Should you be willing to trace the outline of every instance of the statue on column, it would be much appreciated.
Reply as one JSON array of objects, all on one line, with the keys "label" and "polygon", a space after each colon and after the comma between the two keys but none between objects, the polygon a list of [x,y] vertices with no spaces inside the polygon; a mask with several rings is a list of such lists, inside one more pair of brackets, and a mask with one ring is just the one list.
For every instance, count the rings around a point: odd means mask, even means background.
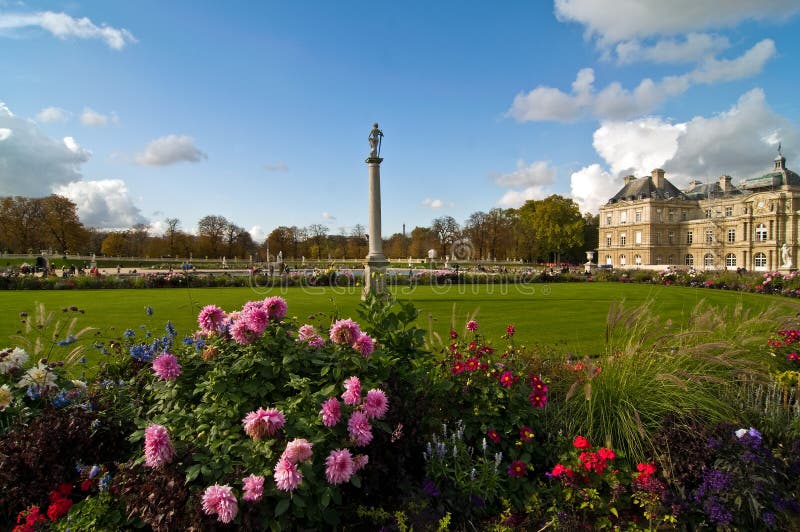
[{"label": "statue on column", "polygon": [[378,128],[378,123],[374,123],[369,135],[368,139],[370,146],[370,157],[379,157],[380,147],[383,135],[384,135],[382,131]]}]

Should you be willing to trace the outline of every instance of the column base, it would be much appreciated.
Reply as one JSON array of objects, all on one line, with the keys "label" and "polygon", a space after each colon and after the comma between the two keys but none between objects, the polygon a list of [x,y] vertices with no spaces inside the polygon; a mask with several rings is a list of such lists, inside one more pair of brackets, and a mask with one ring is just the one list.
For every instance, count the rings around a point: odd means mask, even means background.
[{"label": "column base", "polygon": [[360,299],[365,300],[367,296],[370,292],[381,294],[386,293],[386,268],[389,264],[387,260],[377,261],[371,260],[365,264],[364,284],[364,288]]}]

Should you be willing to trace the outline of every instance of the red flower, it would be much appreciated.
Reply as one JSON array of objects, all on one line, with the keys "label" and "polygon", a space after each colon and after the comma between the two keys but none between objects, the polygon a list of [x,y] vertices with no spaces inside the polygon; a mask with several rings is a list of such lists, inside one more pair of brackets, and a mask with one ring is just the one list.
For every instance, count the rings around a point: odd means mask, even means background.
[{"label": "red flower", "polygon": [[527,468],[526,464],[523,462],[518,460],[514,460],[508,468],[508,472],[509,476],[515,477],[519,478],[524,476],[526,472]]},{"label": "red flower", "polygon": [[799,353],[789,353],[787,356],[787,360],[791,362],[797,362],[800,358],[800,356],[797,354]]},{"label": "red flower", "polygon": [[576,448],[581,449],[587,449],[591,447],[591,446],[589,442],[585,437],[581,436],[576,436],[573,442],[573,446]]},{"label": "red flower", "polygon": [[47,516],[51,521],[55,521],[67,514],[73,503],[72,503],[71,499],[65,498],[59,498],[50,505],[47,510]]},{"label": "red flower", "polygon": [[499,378],[500,384],[504,387],[510,388],[516,379],[511,371],[505,371]]},{"label": "red flower", "polygon": [[474,320],[469,320],[466,325],[466,327],[469,331],[474,332],[478,329],[478,323]]},{"label": "red flower", "polygon": [[598,454],[602,460],[612,460],[616,458],[615,452],[611,449],[605,448],[601,448],[598,450]]},{"label": "red flower", "polygon": [[465,369],[465,366],[463,362],[457,362],[453,365],[452,370],[451,370],[453,374],[458,374],[462,373]]},{"label": "red flower", "polygon": [[495,443],[499,443],[502,439],[495,429],[491,429],[487,431],[487,437]]},{"label": "red flower", "polygon": [[82,482],[81,483],[80,487],[81,491],[89,491],[92,485],[92,480],[88,479],[87,479]]},{"label": "red flower", "polygon": [[479,369],[480,367],[480,363],[478,358],[474,357],[469,359],[468,359],[466,363],[466,370],[469,371],[475,371]]},{"label": "red flower", "polygon": [[509,324],[507,327],[506,333],[508,337],[510,337],[514,335],[515,331],[514,325],[513,324]]},{"label": "red flower", "polygon": [[558,464],[552,469],[551,474],[554,477],[559,477],[564,474],[567,468],[565,468],[562,464]]},{"label": "red flower", "polygon": [[529,395],[529,400],[532,405],[536,408],[542,408],[546,406],[547,400],[547,395],[542,393],[533,393]]},{"label": "red flower", "polygon": [[454,330],[450,330],[450,338],[452,339],[456,339],[458,336],[457,332]]},{"label": "red flower", "polygon": [[477,347],[477,343],[474,341],[473,341],[469,343],[468,348],[471,351],[475,351]]},{"label": "red flower", "polygon": [[637,466],[637,470],[644,476],[650,476],[656,472],[656,466],[651,463],[638,463]]},{"label": "red flower", "polygon": [[527,426],[524,426],[520,428],[520,436],[521,440],[525,441],[529,441],[533,439],[535,435],[534,434],[531,428]]}]

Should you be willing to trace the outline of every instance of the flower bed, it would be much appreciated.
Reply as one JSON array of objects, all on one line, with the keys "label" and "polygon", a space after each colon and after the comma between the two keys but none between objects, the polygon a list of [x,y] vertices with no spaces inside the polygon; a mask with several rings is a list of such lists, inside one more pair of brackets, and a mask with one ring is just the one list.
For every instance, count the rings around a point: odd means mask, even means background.
[{"label": "flower bed", "polygon": [[[482,335],[479,322],[473,318],[441,340],[412,326],[418,312],[411,304],[370,298],[359,309],[359,321],[341,317],[303,325],[288,319],[285,300],[274,296],[228,311],[209,304],[198,314],[198,328],[181,337],[169,323],[161,335],[127,330],[118,338],[95,340],[108,353],[92,379],[82,379],[82,336],[93,333],[38,309],[17,346],[0,352],[0,520],[18,525],[14,530],[159,529],[394,529],[661,529],[674,527],[784,530],[799,526],[800,414],[797,401],[797,329],[781,326],[772,338],[767,338],[772,322],[755,319],[737,324],[727,316],[697,311],[691,320],[699,329],[666,336],[654,329],[648,309],[611,309],[609,328],[609,355],[590,358],[546,357],[517,343],[513,324],[496,344]],[[763,338],[763,343],[723,344],[721,338]]]}]

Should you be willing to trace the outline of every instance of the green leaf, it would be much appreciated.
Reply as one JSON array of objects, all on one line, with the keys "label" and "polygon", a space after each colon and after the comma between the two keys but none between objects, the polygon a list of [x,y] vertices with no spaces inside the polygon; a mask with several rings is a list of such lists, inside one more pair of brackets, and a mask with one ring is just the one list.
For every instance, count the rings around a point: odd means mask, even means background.
[{"label": "green leaf", "polygon": [[320,506],[324,508],[328,507],[331,498],[330,493],[330,492],[326,490],[322,495],[320,501]]},{"label": "green leaf", "polygon": [[306,505],[305,499],[299,495],[295,494],[292,498],[292,500],[293,504],[299,508],[304,508]]},{"label": "green leaf", "polygon": [[362,487],[361,486],[361,481],[359,475],[355,475],[351,477],[350,481],[352,485],[358,488]]},{"label": "green leaf", "polygon": [[290,505],[290,499],[282,499],[276,504],[275,511],[275,516],[277,517],[285,513],[288,509]]}]

